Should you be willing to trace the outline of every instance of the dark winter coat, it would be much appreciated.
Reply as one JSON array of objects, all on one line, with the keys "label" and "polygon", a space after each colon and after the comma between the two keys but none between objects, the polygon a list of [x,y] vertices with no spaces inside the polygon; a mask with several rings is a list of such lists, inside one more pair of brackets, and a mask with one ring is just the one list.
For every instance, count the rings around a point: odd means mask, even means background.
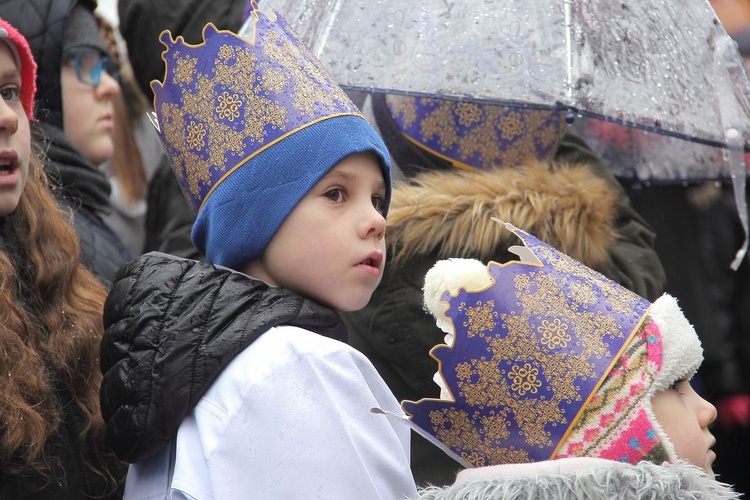
[{"label": "dark winter coat", "polygon": [[[441,258],[460,257],[506,262],[511,256],[505,249],[518,242],[490,218],[497,217],[525,230],[636,292],[653,300],[664,288],[663,270],[653,248],[654,235],[647,224],[634,212],[611,173],[599,171],[605,166],[585,162],[592,155],[576,138],[568,137],[557,156],[572,163],[551,165],[532,162],[517,169],[502,169],[474,173],[455,169],[426,171],[413,177],[408,184],[395,185],[386,233],[389,244],[388,261],[382,282],[364,310],[344,314],[351,345],[363,352],[374,364],[399,401],[439,396],[439,387],[432,381],[438,365],[428,354],[430,349],[443,341],[444,333],[437,328],[432,317],[422,308],[422,289],[426,272]],[[431,444],[412,433],[412,467],[417,483],[450,484],[460,466]]]},{"label": "dark winter coat", "polygon": [[739,394],[750,394],[750,258],[746,257],[736,271],[731,269],[731,264],[744,239],[744,232],[738,215],[733,190],[729,184],[718,189],[718,197],[707,206],[696,211],[698,245],[703,256],[699,265],[689,264],[703,277],[705,298],[702,311],[695,317],[695,326],[703,344],[705,359],[700,371],[707,393],[714,399]]},{"label": "dark winter coat", "polygon": [[101,349],[101,366],[104,377],[101,390],[101,406],[106,425],[107,440],[121,459],[130,462],[142,460],[159,451],[174,438],[183,419],[190,412],[213,382],[234,357],[270,328],[280,325],[298,326],[332,338],[345,339],[345,328],[337,313],[285,289],[271,287],[244,274],[205,263],[158,253],[149,253],[134,260],[119,271],[105,305],[104,318],[106,330]]},{"label": "dark winter coat", "polygon": [[62,131],[56,127],[42,122],[37,122],[32,125],[36,140],[42,143],[45,171],[50,179],[53,193],[61,206],[72,213],[71,223],[79,238],[81,249],[81,261],[104,285],[109,285],[117,269],[133,257],[122,241],[102,219],[101,215],[111,210],[109,202],[110,186],[105,176],[72,146]]},{"label": "dark winter coat", "polygon": [[145,232],[144,253],[154,251],[166,253],[181,257],[201,260],[205,257],[198,251],[191,239],[191,231],[195,216],[184,195],[166,156],[164,156],[148,185],[147,196],[147,209],[145,223]]},{"label": "dark winter coat", "polygon": [[[6,476],[0,475],[0,500],[87,500],[98,499],[113,500],[123,498],[123,485],[113,492],[111,483],[106,482],[101,475],[91,469],[80,454],[80,436],[84,429],[85,418],[79,407],[72,402],[72,395],[67,388],[59,387],[55,393],[56,399],[62,409],[61,422],[57,432],[49,438],[45,450],[46,457],[53,464],[50,478],[44,478],[36,474]],[[124,466],[116,463],[112,456],[110,468],[121,478],[125,476],[126,470]]]}]

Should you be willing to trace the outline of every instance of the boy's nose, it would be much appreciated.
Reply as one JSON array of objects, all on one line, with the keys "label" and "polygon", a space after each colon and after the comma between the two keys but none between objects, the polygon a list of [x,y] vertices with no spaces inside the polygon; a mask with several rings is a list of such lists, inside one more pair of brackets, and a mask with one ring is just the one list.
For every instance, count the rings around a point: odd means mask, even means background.
[{"label": "boy's nose", "polygon": [[380,211],[373,206],[371,204],[366,213],[362,227],[363,227],[363,237],[367,237],[371,234],[376,234],[378,240],[384,239],[385,235],[386,220]]}]

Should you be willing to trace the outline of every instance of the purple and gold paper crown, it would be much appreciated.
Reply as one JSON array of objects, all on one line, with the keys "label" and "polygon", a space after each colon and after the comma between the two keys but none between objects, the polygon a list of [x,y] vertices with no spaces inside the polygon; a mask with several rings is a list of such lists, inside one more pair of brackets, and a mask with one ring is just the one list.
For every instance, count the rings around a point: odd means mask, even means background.
[{"label": "purple and gold paper crown", "polygon": [[264,14],[252,1],[250,14],[241,31],[244,38],[207,24],[203,31],[204,44],[187,45],[180,36],[174,42],[167,31],[160,38],[167,48],[163,55],[166,65],[165,81],[152,83],[159,134],[182,189],[196,215],[191,234],[192,241],[208,262],[240,270],[248,263],[259,258],[283,223],[304,196],[338,163],[352,154],[372,153],[380,165],[386,186],[385,211],[390,200],[391,189],[390,156],[381,139],[357,108],[280,15],[271,10]]},{"label": "purple and gold paper crown", "polygon": [[423,399],[418,402],[404,401],[402,407],[422,433],[467,466],[476,466],[531,462],[554,458],[597,391],[643,323],[651,303],[521,230],[506,224],[526,245],[510,248],[522,258],[505,264],[491,262],[485,267],[477,261],[466,261],[480,266],[483,283],[473,283],[451,288],[431,270],[425,284],[426,303],[430,286],[438,304],[430,309],[446,331],[452,330],[454,337],[450,345],[437,345],[430,353],[439,363],[439,373],[448,392],[442,399]]},{"label": "purple and gold paper crown", "polygon": [[152,82],[159,134],[182,188],[196,215],[215,190],[234,170],[286,137],[321,120],[344,115],[362,116],[360,112],[282,17],[269,9],[267,15],[253,4],[250,20],[255,23],[254,38],[244,39],[229,31],[219,31],[210,22],[203,30],[204,44],[188,45],[181,36],[174,41],[168,31],[162,33],[160,39],[167,49],[162,56],[167,67],[164,82]]},{"label": "purple and gold paper crown", "polygon": [[552,110],[502,106],[441,99],[395,95],[388,94],[385,99],[389,112],[405,137],[420,147],[441,158],[449,161],[456,167],[470,170],[479,169],[485,170],[501,167],[513,167],[534,159],[543,161],[551,159],[559,146],[566,126],[563,112]]}]

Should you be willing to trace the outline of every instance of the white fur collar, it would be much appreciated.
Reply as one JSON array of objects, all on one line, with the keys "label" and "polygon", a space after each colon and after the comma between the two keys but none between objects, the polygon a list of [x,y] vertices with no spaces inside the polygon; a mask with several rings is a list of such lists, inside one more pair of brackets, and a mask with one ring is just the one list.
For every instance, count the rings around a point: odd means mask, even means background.
[{"label": "white fur collar", "polygon": [[733,491],[729,486],[714,479],[697,467],[683,462],[659,465],[648,462],[642,462],[636,465],[601,459],[585,458],[572,458],[529,464],[505,465],[465,470],[460,473],[455,485],[447,487],[430,487],[419,492],[418,500],[499,500],[522,499],[553,500],[607,500],[615,498],[623,500],[669,499],[700,500],[740,499],[740,494]]}]

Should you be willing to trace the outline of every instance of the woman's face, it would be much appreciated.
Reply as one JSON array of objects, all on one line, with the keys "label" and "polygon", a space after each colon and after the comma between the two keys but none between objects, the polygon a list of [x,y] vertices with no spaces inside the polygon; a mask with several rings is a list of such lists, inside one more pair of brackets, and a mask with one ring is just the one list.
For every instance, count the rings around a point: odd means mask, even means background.
[{"label": "woman's face", "polygon": [[10,49],[6,43],[0,41],[0,217],[13,212],[17,207],[27,179],[28,173],[30,153],[30,133],[29,120],[24,111],[20,96],[22,82],[20,71],[16,64]]},{"label": "woman's face", "polygon": [[71,49],[65,56],[61,74],[63,117],[63,128],[66,135],[73,145],[89,160],[95,164],[99,164],[112,158],[114,151],[113,137],[114,125],[113,96],[120,91],[119,84],[102,66],[103,54],[96,49],[85,47]]}]

